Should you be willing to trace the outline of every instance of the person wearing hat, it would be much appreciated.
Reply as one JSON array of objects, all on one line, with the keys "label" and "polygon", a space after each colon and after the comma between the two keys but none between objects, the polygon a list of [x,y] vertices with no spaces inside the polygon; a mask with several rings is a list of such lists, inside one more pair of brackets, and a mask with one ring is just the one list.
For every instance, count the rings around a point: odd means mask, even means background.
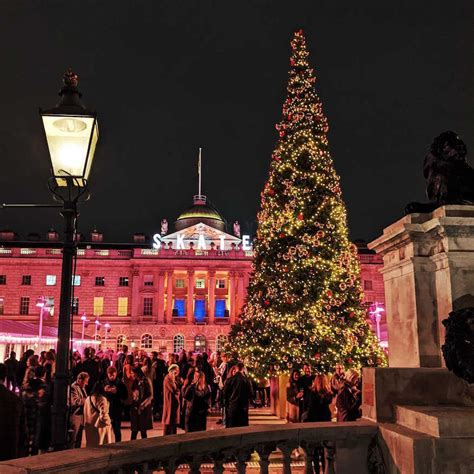
[{"label": "person wearing hat", "polygon": [[152,408],[152,403],[153,397],[151,384],[149,380],[145,375],[140,367],[135,367],[132,371],[134,379],[132,386],[132,403],[130,411],[131,431],[131,440],[136,440],[139,431],[142,439],[147,438],[147,429],[153,429]]},{"label": "person wearing hat", "polygon": [[171,364],[168,369],[168,373],[164,379],[163,386],[163,416],[162,420],[163,426],[163,435],[171,435],[177,433],[177,427],[180,421],[180,391],[182,382],[179,376],[179,366],[176,364]]}]

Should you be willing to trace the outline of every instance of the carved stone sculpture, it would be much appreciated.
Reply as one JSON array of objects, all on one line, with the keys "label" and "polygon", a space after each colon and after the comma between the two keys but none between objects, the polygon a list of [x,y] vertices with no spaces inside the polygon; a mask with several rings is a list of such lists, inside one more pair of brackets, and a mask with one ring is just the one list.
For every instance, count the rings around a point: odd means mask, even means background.
[{"label": "carved stone sculpture", "polygon": [[450,204],[474,204],[474,170],[468,163],[466,158],[467,152],[466,146],[455,132],[447,131],[435,138],[428,153],[424,159],[423,172],[424,176],[427,180],[427,187],[426,192],[430,203],[419,203],[413,202],[407,205],[405,210],[407,214],[414,212],[430,212],[443,205]]}]

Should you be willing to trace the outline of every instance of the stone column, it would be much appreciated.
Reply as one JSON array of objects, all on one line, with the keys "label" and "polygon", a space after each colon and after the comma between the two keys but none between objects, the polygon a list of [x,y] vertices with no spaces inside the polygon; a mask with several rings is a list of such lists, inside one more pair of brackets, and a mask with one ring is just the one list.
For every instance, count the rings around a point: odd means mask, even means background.
[{"label": "stone column", "polygon": [[164,290],[165,276],[165,272],[163,271],[159,271],[158,274],[158,280],[157,278],[158,283],[157,312],[157,323],[161,323],[160,324],[164,322]]},{"label": "stone column", "polygon": [[172,311],[173,305],[172,307],[173,300],[172,296],[173,284],[173,271],[168,271],[166,272],[167,276],[167,287],[166,292],[167,296],[166,303],[166,314],[164,319],[164,323],[167,324],[167,323],[171,323],[172,319]]},{"label": "stone column", "polygon": [[194,271],[190,269],[187,273],[188,276],[187,281],[187,324],[193,324],[194,320],[193,310],[194,308]]},{"label": "stone column", "polygon": [[236,290],[235,285],[236,287],[235,280],[235,272],[231,271],[233,272],[229,272],[229,306],[230,323],[233,324],[235,323],[235,317],[236,309],[235,300],[236,300],[235,296]]},{"label": "stone column", "polygon": [[441,321],[447,317],[449,312],[474,305],[474,206],[462,205],[450,205],[441,207],[430,213],[420,214],[414,213],[404,217],[385,229],[382,236],[369,244],[369,248],[373,249],[383,257],[383,268],[381,272],[384,280],[389,344],[389,366],[394,367],[442,367],[444,362],[440,348],[444,342],[445,332]]},{"label": "stone column", "polygon": [[236,318],[237,317],[238,317],[241,311],[242,307],[244,303],[245,296],[244,279],[244,272],[238,272],[237,293]]},{"label": "stone column", "polygon": [[216,285],[215,274],[216,272],[213,270],[209,270],[208,273],[208,324],[214,324],[215,320],[215,289]]},{"label": "stone column", "polygon": [[140,305],[140,275],[138,270],[132,270],[132,280],[131,303],[131,323],[134,324],[138,323],[139,314],[141,310]]}]

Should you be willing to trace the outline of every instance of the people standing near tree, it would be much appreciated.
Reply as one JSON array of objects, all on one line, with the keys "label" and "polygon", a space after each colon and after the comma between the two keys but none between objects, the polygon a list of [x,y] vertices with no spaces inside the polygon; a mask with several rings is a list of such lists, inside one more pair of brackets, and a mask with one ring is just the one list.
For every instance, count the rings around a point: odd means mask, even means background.
[{"label": "people standing near tree", "polygon": [[5,360],[5,365],[7,369],[7,375],[6,379],[7,387],[10,390],[15,391],[18,386],[17,375],[19,362],[16,358],[16,353],[11,350],[9,358]]},{"label": "people standing near tree", "polygon": [[208,411],[210,406],[211,392],[207,382],[205,373],[196,368],[192,375],[192,380],[183,391],[183,398],[186,402],[185,419],[185,423],[184,424],[186,432],[205,431],[206,429]]},{"label": "people standing near tree", "polygon": [[111,419],[112,430],[114,434],[115,442],[119,442],[122,440],[121,433],[121,424],[122,420],[123,404],[128,397],[127,390],[124,383],[119,380],[117,376],[118,374],[117,369],[113,366],[109,366],[107,370],[106,377],[104,384],[104,394],[109,403],[109,415]]},{"label": "people standing near tree", "polygon": [[300,408],[302,403],[303,391],[299,385],[299,381],[300,377],[299,370],[295,369],[291,373],[287,388],[286,416],[287,422],[292,423],[296,423],[300,421]]},{"label": "people standing near tree", "polygon": [[109,403],[105,395],[103,384],[98,381],[92,389],[84,404],[84,429],[86,440],[86,447],[96,447],[100,445],[112,443],[112,430],[111,421],[109,413]]},{"label": "people standing near tree", "polygon": [[127,391],[127,398],[125,402],[127,406],[131,405],[132,399],[132,387],[134,379],[133,375],[134,361],[133,355],[130,354],[126,356],[123,367],[123,383],[125,384]]},{"label": "people standing near tree", "polygon": [[46,370],[46,374],[45,378],[47,385],[51,385],[55,373],[56,363],[55,358],[56,360],[55,353],[51,350],[45,353],[43,365],[44,366]]},{"label": "people standing near tree", "polygon": [[308,406],[309,397],[309,393],[315,377],[312,373],[311,367],[307,362],[303,366],[303,375],[299,379],[299,387],[303,392],[303,396],[301,399],[301,404],[300,415],[307,410]]},{"label": "people standing near tree", "polygon": [[[51,440],[51,394],[49,386],[45,381],[46,371],[42,365],[35,366],[33,375],[24,385],[22,391],[22,399],[25,406],[25,411],[27,430],[27,448],[28,454],[34,455],[45,452],[49,449]],[[28,373],[27,371],[25,379]]]},{"label": "people standing near tree", "polygon": [[29,384],[27,383],[35,377],[35,370],[39,365],[38,357],[35,354],[28,356],[26,369],[24,373],[24,377],[23,377],[21,386],[24,388]]},{"label": "people standing near tree", "polygon": [[330,383],[333,394],[336,395],[343,385],[344,384],[345,376],[344,368],[342,364],[338,363],[335,367],[335,372],[332,374]]},{"label": "people standing near tree", "polygon": [[85,372],[79,373],[75,382],[71,385],[70,392],[70,408],[71,412],[70,419],[71,432],[70,447],[73,448],[80,448],[82,443],[82,438],[84,423],[84,405],[87,398],[87,393],[86,389],[89,379],[89,375]]},{"label": "people standing near tree", "polygon": [[136,440],[139,431],[142,439],[147,438],[147,430],[153,429],[152,406],[153,397],[151,384],[149,380],[145,375],[140,367],[138,367],[133,369],[134,381],[132,387],[132,404],[130,410],[131,432],[131,440]]},{"label": "people standing near tree", "polygon": [[253,398],[253,393],[250,381],[244,374],[245,365],[241,362],[238,362],[235,370],[235,374],[227,379],[223,389],[223,395],[225,410],[225,426],[229,427],[248,426],[249,422],[248,414],[249,404]]},{"label": "people standing near tree", "polygon": [[121,350],[117,355],[115,363],[115,366],[117,370],[118,374],[118,378],[122,379],[123,377],[123,368],[125,361],[126,357],[128,354],[128,347],[127,345],[123,345]]},{"label": "people standing near tree", "polygon": [[339,389],[336,400],[337,416],[337,421],[354,421],[361,417],[360,407],[361,405],[361,393],[359,385],[359,375],[357,371],[353,369],[349,369],[343,384],[341,388]]},{"label": "people standing near tree", "polygon": [[20,457],[24,455],[23,442],[25,427],[25,420],[24,407],[22,402],[18,396],[7,389],[4,384],[6,380],[8,371],[5,364],[0,363],[0,418],[1,422],[0,437],[0,461],[3,461]]},{"label": "people standing near tree", "polygon": [[180,391],[182,383],[179,374],[179,366],[176,364],[171,364],[168,369],[168,373],[164,379],[163,389],[164,399],[162,424],[163,422],[163,435],[169,435],[176,434],[180,419]]}]

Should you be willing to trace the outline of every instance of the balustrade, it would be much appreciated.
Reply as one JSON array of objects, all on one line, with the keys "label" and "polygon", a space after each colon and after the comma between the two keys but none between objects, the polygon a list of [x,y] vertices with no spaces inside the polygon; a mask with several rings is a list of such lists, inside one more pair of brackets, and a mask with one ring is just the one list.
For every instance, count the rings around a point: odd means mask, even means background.
[{"label": "balustrade", "polygon": [[263,425],[192,433],[125,442],[102,446],[98,448],[85,448],[60,452],[60,456],[56,453],[52,453],[9,461],[0,464],[0,472],[37,474],[47,472],[78,473],[142,473],[163,472],[173,474],[179,469],[186,470],[190,473],[200,473],[203,466],[217,474],[225,472],[225,464],[231,462],[239,474],[244,474],[253,453],[257,456],[261,474],[269,473],[270,454],[278,449],[283,457],[283,467],[281,473],[288,474],[292,473],[291,456],[295,448],[301,448],[305,454],[305,473],[312,473],[315,449],[323,447],[326,461],[325,474],[364,474],[369,472],[367,464],[369,446],[374,444],[378,429],[377,424],[364,420],[355,422],[337,423],[313,423],[264,426]]}]

